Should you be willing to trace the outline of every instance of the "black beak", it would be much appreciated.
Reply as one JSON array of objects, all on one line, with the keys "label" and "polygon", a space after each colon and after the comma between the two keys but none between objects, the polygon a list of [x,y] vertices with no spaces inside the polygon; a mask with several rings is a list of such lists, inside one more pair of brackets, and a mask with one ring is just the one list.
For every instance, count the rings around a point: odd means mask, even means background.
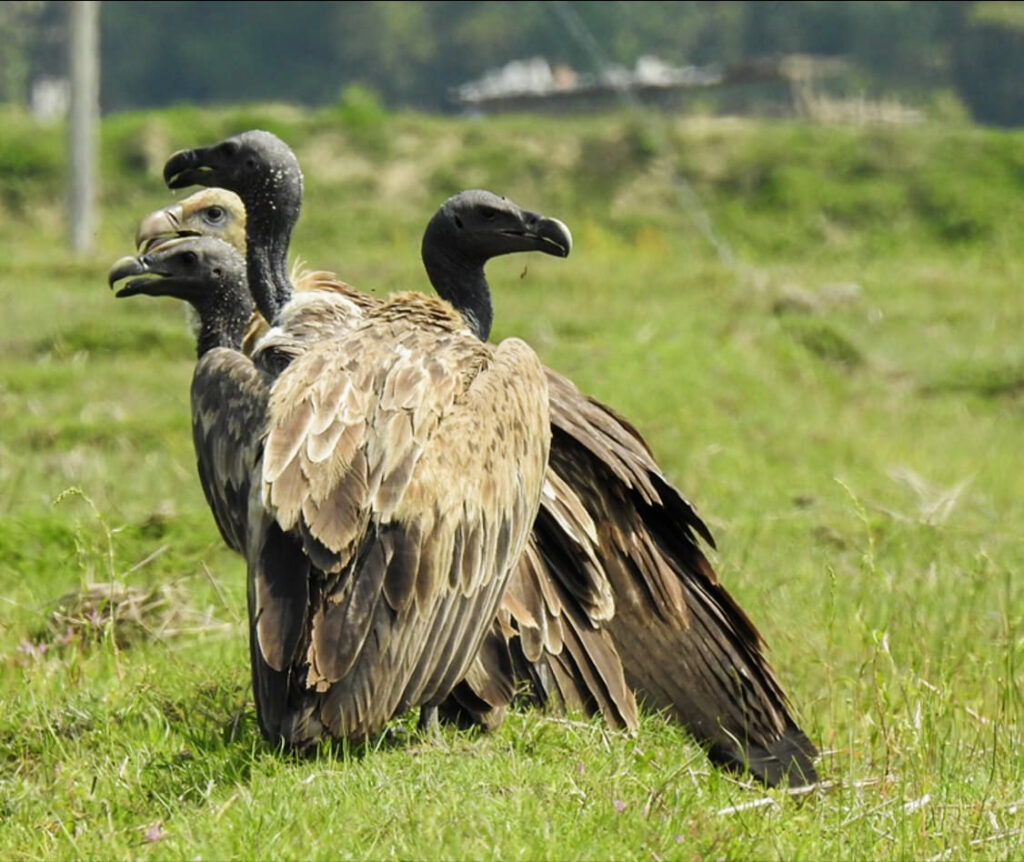
[{"label": "black beak", "polygon": [[111,288],[120,280],[134,276],[144,276],[146,277],[135,278],[115,293],[115,297],[120,298],[147,292],[145,288],[150,285],[158,275],[150,270],[144,256],[139,257],[124,257],[115,262],[108,273],[108,283]]},{"label": "black beak", "polygon": [[175,296],[185,298],[181,290],[181,279],[175,278],[175,269],[169,256],[175,247],[194,241],[187,238],[170,238],[161,243],[161,252],[151,252],[134,257],[124,257],[115,262],[108,273],[108,282],[111,288],[120,280],[137,275],[114,295],[119,298],[143,294],[153,296]]},{"label": "black beak", "polygon": [[208,148],[195,149],[178,151],[171,156],[165,164],[163,173],[165,182],[168,188],[175,189],[183,188],[193,185],[209,186],[213,168],[207,162]]},{"label": "black beak", "polygon": [[535,234],[541,243],[539,250],[545,253],[564,258],[568,257],[572,247],[572,235],[567,226],[558,219],[541,217],[538,221],[534,229]]}]

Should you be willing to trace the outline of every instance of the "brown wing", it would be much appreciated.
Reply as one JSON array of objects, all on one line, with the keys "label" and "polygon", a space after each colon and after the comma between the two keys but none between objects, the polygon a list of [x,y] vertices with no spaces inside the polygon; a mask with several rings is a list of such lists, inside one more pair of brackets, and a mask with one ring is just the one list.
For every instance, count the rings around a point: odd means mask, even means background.
[{"label": "brown wing", "polygon": [[[267,665],[289,660],[305,674],[302,707],[282,722],[281,734],[294,743],[305,742],[302,729],[323,726],[337,736],[356,737],[372,733],[398,710],[441,701],[465,674],[490,625],[512,566],[521,552],[538,503],[549,437],[545,381],[537,358],[521,342],[511,341],[492,349],[474,340],[457,319],[426,301],[420,310],[408,297],[393,300],[350,336],[319,344],[295,359],[274,384],[263,467],[265,507],[280,530],[299,544],[312,567],[307,630],[301,655],[278,650],[279,631],[260,631],[254,645]],[[415,326],[409,324],[410,304],[419,316]],[[261,619],[268,613],[262,605],[253,612]]]},{"label": "brown wing", "polygon": [[534,525],[529,546],[507,591],[504,607],[509,610],[509,626],[516,636],[509,640],[517,676],[530,682],[532,697],[542,703],[553,703],[602,715],[609,727],[635,729],[638,723],[636,699],[625,678],[618,653],[601,620],[587,612],[587,604],[580,600],[579,585],[592,566],[589,555],[568,539],[569,534],[550,516],[550,506],[545,502]]},{"label": "brown wing", "polygon": [[193,440],[202,488],[224,540],[235,551],[245,554],[248,528],[248,501],[265,421],[269,389],[249,358],[233,350],[216,348],[205,353],[199,360],[194,371],[191,390]]},{"label": "brown wing", "polygon": [[549,468],[578,494],[599,531],[598,559],[614,594],[615,612],[605,625],[622,660],[627,680],[649,707],[668,710],[704,744],[715,762],[748,769],[769,783],[814,781],[814,748],[789,714],[786,698],[764,654],[763,640],[749,618],[719,582],[699,546],[699,537],[711,542],[710,533],[687,501],[668,483],[636,430],[607,407],[579,393],[570,381],[548,370],[553,436]]},{"label": "brown wing", "polygon": [[601,715],[610,727],[634,730],[638,724],[636,700],[625,679],[620,659],[611,638],[600,622],[611,615],[614,606],[608,585],[596,557],[597,535],[595,526],[575,494],[550,470],[546,472],[542,502],[525,550],[510,579],[486,648],[480,650],[464,682],[456,688],[451,699],[441,706],[441,715],[462,726],[477,724],[489,729],[499,725],[517,689],[534,703],[574,708]]}]

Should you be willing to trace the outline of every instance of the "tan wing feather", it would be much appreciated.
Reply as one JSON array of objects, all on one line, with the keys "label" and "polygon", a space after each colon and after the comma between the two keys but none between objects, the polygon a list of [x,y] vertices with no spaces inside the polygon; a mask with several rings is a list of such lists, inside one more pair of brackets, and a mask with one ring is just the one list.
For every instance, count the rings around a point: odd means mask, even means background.
[{"label": "tan wing feather", "polygon": [[[324,571],[319,597],[312,597],[306,683],[323,693],[319,721],[342,736],[372,732],[398,708],[443,699],[467,671],[492,621],[512,566],[523,549],[539,503],[550,433],[544,373],[532,350],[514,339],[490,349],[473,338],[450,310],[433,301],[401,297],[373,311],[353,333],[309,348],[283,371],[273,386],[263,468],[263,502],[283,530],[295,530],[311,560]],[[410,304],[417,323],[409,324]]]}]

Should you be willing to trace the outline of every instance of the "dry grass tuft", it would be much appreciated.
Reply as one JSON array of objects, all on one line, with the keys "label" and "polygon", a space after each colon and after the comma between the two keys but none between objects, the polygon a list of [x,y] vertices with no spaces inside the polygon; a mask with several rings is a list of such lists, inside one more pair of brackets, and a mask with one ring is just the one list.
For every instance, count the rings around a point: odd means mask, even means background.
[{"label": "dry grass tuft", "polygon": [[211,609],[201,611],[190,604],[187,592],[178,585],[159,585],[150,589],[109,582],[90,584],[62,597],[48,618],[45,629],[36,640],[37,648],[45,644],[56,646],[88,646],[111,636],[119,649],[127,648],[144,641],[163,640],[180,636],[230,630],[230,625],[214,618]]}]

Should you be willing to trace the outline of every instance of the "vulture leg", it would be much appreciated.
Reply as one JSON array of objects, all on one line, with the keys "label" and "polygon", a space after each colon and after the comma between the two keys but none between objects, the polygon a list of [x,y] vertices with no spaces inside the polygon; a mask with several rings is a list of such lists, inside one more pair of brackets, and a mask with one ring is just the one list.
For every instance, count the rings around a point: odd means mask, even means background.
[{"label": "vulture leg", "polygon": [[438,707],[435,705],[422,705],[420,709],[417,729],[420,734],[436,737],[440,736],[440,731]]}]

